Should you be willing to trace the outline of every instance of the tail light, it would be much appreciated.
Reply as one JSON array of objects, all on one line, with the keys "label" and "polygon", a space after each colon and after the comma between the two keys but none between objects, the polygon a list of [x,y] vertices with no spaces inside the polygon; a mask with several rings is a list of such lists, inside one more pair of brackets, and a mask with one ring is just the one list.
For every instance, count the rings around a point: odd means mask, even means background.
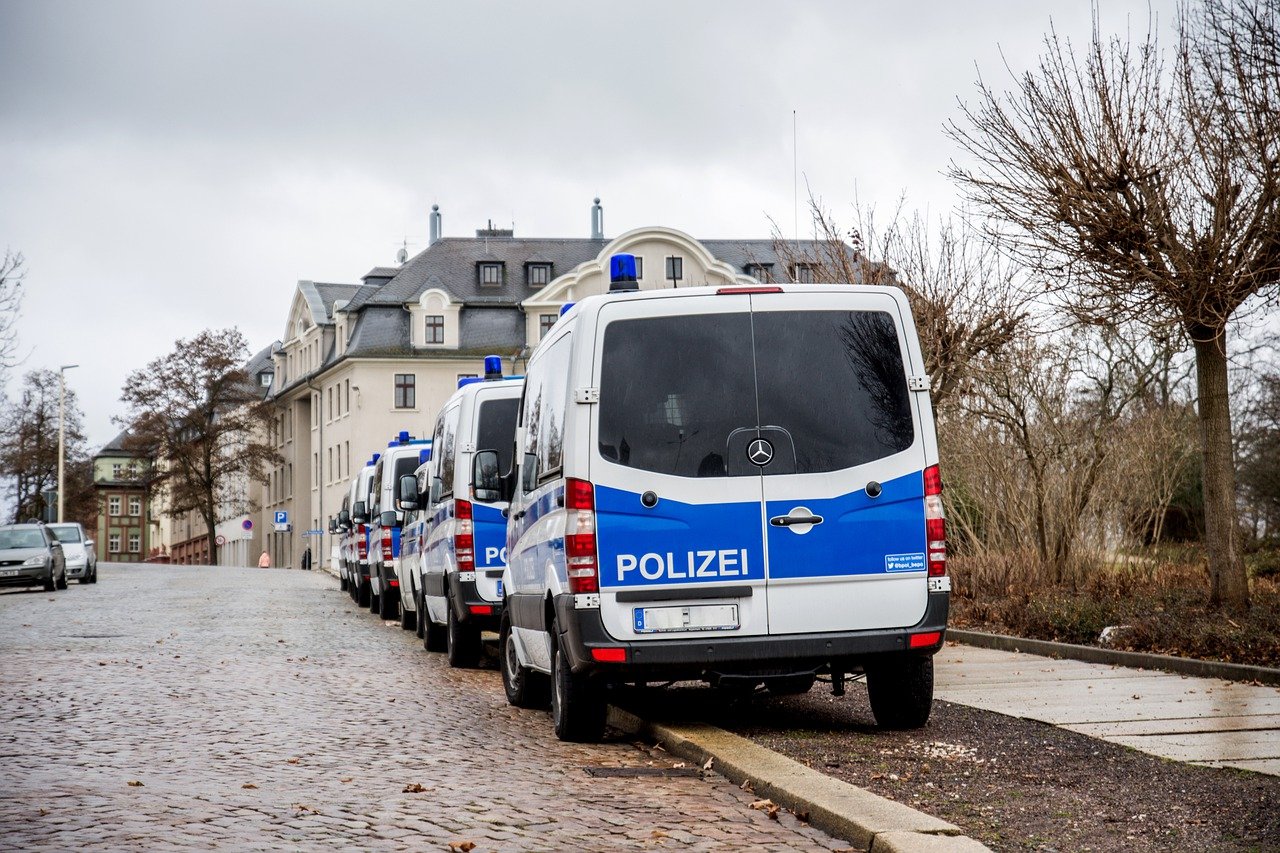
[{"label": "tail light", "polygon": [[394,547],[393,530],[389,527],[383,527],[381,530],[381,539],[382,559],[384,563],[394,560]]},{"label": "tail light", "polygon": [[565,490],[566,524],[565,535],[565,548],[569,589],[573,593],[595,593],[599,591],[596,539],[596,522],[593,485],[587,481],[567,478]]},{"label": "tail light", "polygon": [[368,551],[367,534],[367,525],[361,524],[356,527],[357,551],[357,555],[359,560],[363,561],[367,560]]},{"label": "tail light", "polygon": [[455,520],[454,547],[457,570],[461,572],[471,572],[475,570],[474,559],[474,540],[471,502],[464,500],[456,500],[455,505]]},{"label": "tail light", "polygon": [[924,471],[925,515],[928,577],[941,577],[946,575],[946,546],[945,519],[941,495],[942,486],[939,465],[928,466]]}]

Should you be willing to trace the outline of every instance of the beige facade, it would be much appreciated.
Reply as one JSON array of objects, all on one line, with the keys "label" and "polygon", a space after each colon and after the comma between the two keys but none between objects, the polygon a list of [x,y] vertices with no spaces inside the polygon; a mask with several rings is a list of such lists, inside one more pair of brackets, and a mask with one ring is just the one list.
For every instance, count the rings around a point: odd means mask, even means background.
[{"label": "beige facade", "polygon": [[[700,242],[674,229],[653,227],[633,230],[611,240],[518,240],[506,232],[478,232],[476,239],[444,238],[398,268],[376,268],[361,285],[328,285],[300,281],[287,319],[283,342],[273,353],[275,376],[269,397],[277,406],[270,437],[284,459],[261,491],[259,525],[274,565],[299,566],[303,550],[310,545],[315,566],[333,565],[335,543],[327,531],[329,518],[337,515],[353,475],[402,430],[420,438],[429,435],[437,412],[457,386],[458,378],[482,373],[485,353],[503,355],[506,372],[518,372],[564,304],[609,290],[609,258],[622,251],[636,255],[641,264],[640,289],[757,283],[758,279],[790,280],[795,271],[784,269],[769,240]],[[288,528],[276,530],[274,519],[279,510],[288,513]],[[375,344],[369,343],[374,322],[383,326]]]}]

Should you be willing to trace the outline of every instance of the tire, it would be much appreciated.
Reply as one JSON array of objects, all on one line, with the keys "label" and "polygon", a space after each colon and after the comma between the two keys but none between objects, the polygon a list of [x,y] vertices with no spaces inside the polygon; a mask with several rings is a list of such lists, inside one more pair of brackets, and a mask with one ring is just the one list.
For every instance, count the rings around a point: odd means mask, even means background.
[{"label": "tire", "polygon": [[356,602],[359,607],[366,607],[370,606],[372,596],[371,583],[361,578],[356,590],[355,598]]},{"label": "tire", "polygon": [[416,619],[415,632],[418,638],[424,638],[425,626],[429,619],[426,614],[424,595],[420,594],[415,594],[415,603]]},{"label": "tire", "polygon": [[91,582],[90,577],[87,572],[84,576],[78,579],[79,584],[86,585]]},{"label": "tire", "polygon": [[51,570],[49,577],[47,580],[43,582],[43,589],[47,592],[53,592],[57,587],[55,576]]},{"label": "tire", "polygon": [[401,603],[400,612],[400,625],[403,630],[411,631],[415,630],[417,622],[417,611],[405,609]]},{"label": "tire", "polygon": [[601,685],[586,676],[572,673],[566,663],[558,640],[559,630],[553,625],[552,634],[552,715],[555,734],[562,741],[592,743],[600,741],[603,735],[606,720],[607,706]]},{"label": "tire", "polygon": [[514,642],[509,614],[504,612],[501,622],[499,641],[499,657],[504,689],[508,702],[515,707],[534,709],[544,709],[549,705],[550,691],[550,683],[545,675],[520,665]]},{"label": "tire", "polygon": [[[381,595],[373,591],[372,581],[375,575],[375,569],[370,570],[371,577],[369,589],[369,599],[367,605],[369,612],[378,613],[380,609],[380,601]],[[377,575],[379,581],[381,582],[381,576]]]},{"label": "tire", "polygon": [[64,570],[56,582],[57,589],[63,590],[67,589],[69,585],[67,576],[65,570]]},{"label": "tire", "polygon": [[453,603],[450,598],[447,602],[446,645],[447,660],[452,668],[474,668],[478,665],[481,651],[480,632],[474,625],[460,622],[457,618]]},{"label": "tire", "polygon": [[344,569],[340,577],[340,591],[347,591],[348,587],[348,579]]},{"label": "tire", "polygon": [[89,583],[96,584],[98,581],[98,575],[97,570],[95,564]]},{"label": "tire", "polygon": [[385,580],[383,582],[383,591],[379,603],[378,614],[383,621],[399,620],[400,616],[399,612],[400,608],[399,591],[388,587]]},{"label": "tire", "polygon": [[910,655],[890,658],[865,667],[869,701],[877,724],[886,729],[901,730],[921,728],[927,723],[931,710],[934,680],[933,660],[931,656]]}]

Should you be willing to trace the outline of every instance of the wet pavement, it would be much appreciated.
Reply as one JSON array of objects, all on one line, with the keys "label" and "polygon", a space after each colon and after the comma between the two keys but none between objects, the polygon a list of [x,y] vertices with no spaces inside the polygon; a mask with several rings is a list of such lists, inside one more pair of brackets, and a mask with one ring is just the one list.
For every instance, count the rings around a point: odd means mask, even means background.
[{"label": "wet pavement", "polygon": [[327,573],[280,570],[102,564],[100,584],[51,593],[21,591],[0,596],[0,850],[308,849],[573,850],[817,850],[849,847],[789,815],[749,808],[754,797],[713,772],[706,774],[620,737],[599,745],[564,744],[554,738],[548,713],[509,707],[496,670],[452,670],[413,635],[352,605]]},{"label": "wet pavement", "polygon": [[1173,760],[1280,775],[1280,688],[1066,660],[948,643],[936,658],[936,698],[1017,717],[1041,721]]}]

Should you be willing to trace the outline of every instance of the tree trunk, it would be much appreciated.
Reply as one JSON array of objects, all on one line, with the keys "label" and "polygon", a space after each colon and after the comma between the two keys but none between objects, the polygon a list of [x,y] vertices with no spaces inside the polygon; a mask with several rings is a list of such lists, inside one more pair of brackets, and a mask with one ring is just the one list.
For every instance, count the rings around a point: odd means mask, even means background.
[{"label": "tree trunk", "polygon": [[1228,365],[1224,331],[1201,328],[1191,330],[1196,354],[1198,411],[1202,455],[1206,542],[1210,581],[1211,604],[1243,609],[1249,606],[1248,581],[1239,538],[1235,500],[1235,478],[1229,402]]}]

